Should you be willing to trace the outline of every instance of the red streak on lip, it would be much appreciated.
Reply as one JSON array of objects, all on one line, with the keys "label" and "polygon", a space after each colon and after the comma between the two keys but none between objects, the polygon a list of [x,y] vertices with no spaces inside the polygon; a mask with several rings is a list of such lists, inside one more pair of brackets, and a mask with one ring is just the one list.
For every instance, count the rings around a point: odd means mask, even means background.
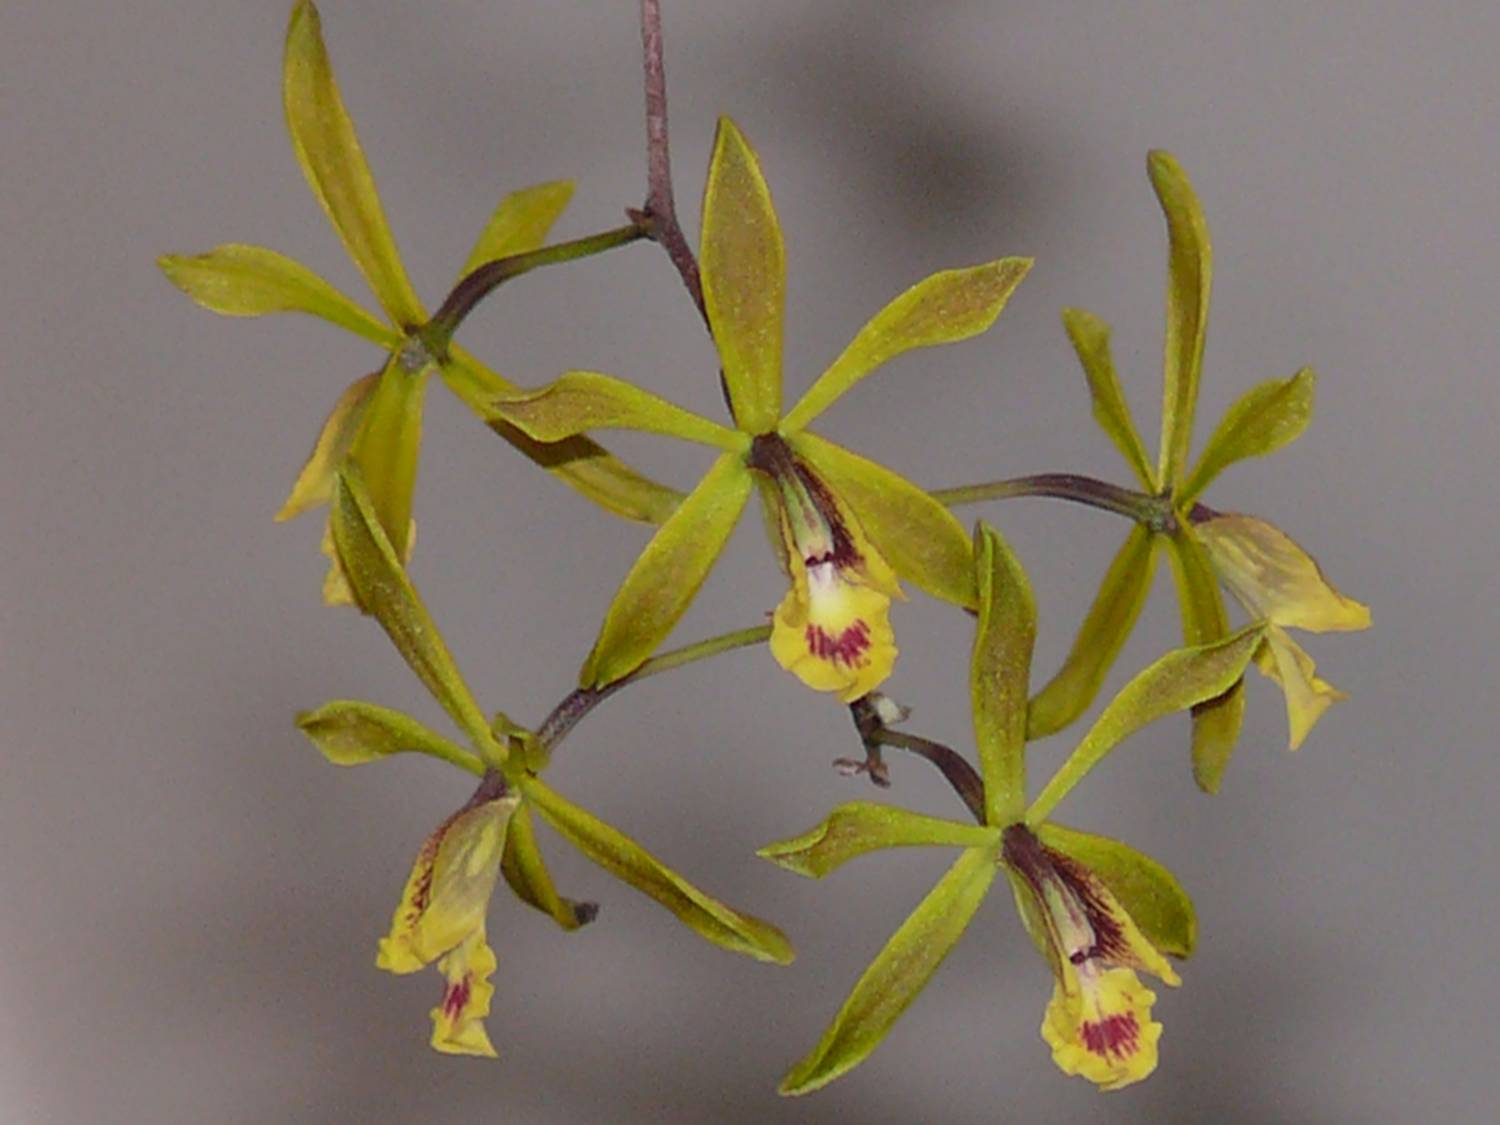
[{"label": "red streak on lip", "polygon": [[1084,1046],[1093,1054],[1103,1057],[1111,1055],[1122,1058],[1135,1053],[1139,1046],[1139,1028],[1134,1012],[1107,1016],[1102,1022],[1084,1022],[1081,1029]]},{"label": "red streak on lip", "polygon": [[450,1018],[456,1020],[466,1007],[470,997],[470,974],[465,974],[459,981],[449,986],[445,992],[442,1007],[444,1014]]},{"label": "red streak on lip", "polygon": [[852,667],[860,663],[871,644],[869,626],[862,620],[856,620],[835,639],[820,626],[811,624],[806,627],[805,637],[808,650],[815,658]]}]

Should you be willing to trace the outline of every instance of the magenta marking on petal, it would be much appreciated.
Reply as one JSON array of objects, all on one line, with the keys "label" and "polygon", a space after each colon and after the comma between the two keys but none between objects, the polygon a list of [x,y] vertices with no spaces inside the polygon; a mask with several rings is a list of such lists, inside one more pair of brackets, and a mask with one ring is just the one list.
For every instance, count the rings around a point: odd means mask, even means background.
[{"label": "magenta marking on petal", "polygon": [[450,1019],[455,1020],[462,1014],[470,999],[472,974],[466,973],[459,981],[449,984],[445,991],[442,1006],[443,1013]]},{"label": "magenta marking on petal", "polygon": [[853,667],[863,662],[863,658],[871,645],[870,627],[861,619],[857,619],[835,639],[819,625],[809,624],[805,629],[805,639],[809,653],[816,658],[838,665],[842,664]]},{"label": "magenta marking on petal", "polygon": [[1133,1054],[1139,1049],[1139,1025],[1134,1012],[1108,1015],[1100,1022],[1084,1021],[1081,1026],[1081,1035],[1085,1049],[1102,1058],[1111,1056],[1123,1058]]}]

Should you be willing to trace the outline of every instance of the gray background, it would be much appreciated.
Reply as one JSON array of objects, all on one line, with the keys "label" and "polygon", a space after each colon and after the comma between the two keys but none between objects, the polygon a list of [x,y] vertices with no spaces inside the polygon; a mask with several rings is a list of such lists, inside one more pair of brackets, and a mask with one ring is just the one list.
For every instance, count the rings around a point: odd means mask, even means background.
[{"label": "gray background", "polygon": [[[750,651],[633,689],[591,717],[559,755],[554,782],[728,899],[783,923],[801,951],[793,968],[768,968],[713,949],[550,839],[563,889],[604,901],[601,922],[572,938],[498,895],[490,924],[502,957],[492,1027],[502,1062],[443,1059],[425,1047],[436,977],[390,978],[371,963],[418,842],[467,792],[463,778],[425,759],[336,771],[291,728],[296,710],[353,695],[442,720],[370,622],[319,607],[318,521],[270,522],[331,400],[379,358],[368,345],[304,317],[233,323],[197,310],[155,272],[154,255],[240,239],[281,248],[368,300],[294,165],[278,105],[283,1],[107,4],[19,2],[0,13],[4,347],[0,845],[0,1115],[8,1121],[1473,1121],[1493,1114],[1496,888],[1495,610],[1497,74],[1500,9],[1489,3],[668,3],[667,34],[679,195],[691,231],[715,114],[733,113],[760,150],[788,237],[788,395],[796,394],[887,298],[934,269],[1020,252],[1039,263],[990,336],[895,363],[828,414],[823,431],[933,486],[1048,469],[1126,476],[1097,429],[1056,311],[1080,303],[1113,322],[1122,378],[1149,435],[1158,403],[1164,236],[1143,169],[1148,147],[1170,147],[1194,177],[1215,236],[1217,276],[1199,434],[1252,382],[1314,364],[1321,374],[1316,422],[1298,446],[1230,472],[1208,498],[1270,517],[1313,551],[1344,590],[1373,604],[1374,631],[1309,642],[1326,676],[1352,693],[1291,757],[1279,696],[1256,678],[1244,738],[1222,797],[1192,790],[1180,719],[1147,731],[1081,787],[1062,810],[1070,822],[1119,835],[1170,863],[1198,901],[1203,946],[1157,1009],[1166,1026],[1160,1071],[1145,1085],[1109,1098],[1055,1071],[1036,1030],[1051,983],[1001,894],[873,1060],[820,1096],[781,1102],[774,1081],[814,1041],[861,967],[942,869],[932,853],[872,858],[819,885],[777,872],[750,851],[869,791],[828,768],[853,746],[845,716]],[[612,225],[641,196],[643,169],[634,4],[328,0],[323,11],[335,64],[416,284],[435,304],[500,192],[548,177],[579,178],[564,237]],[[529,467],[434,387],[420,484],[415,575],[483,701],[534,723],[568,688],[614,586],[646,539]],[[664,257],[645,245],[516,283],[475,314],[464,339],[516,380],[536,385],[567,367],[602,367],[706,412],[719,410],[710,351]],[[1111,516],[1037,500],[987,507],[1032,568],[1041,604],[1038,676],[1055,668],[1124,525]],[[918,709],[915,728],[968,749],[965,620],[917,596],[894,613],[903,653],[890,689]],[[678,636],[755,624],[782,588],[754,521],[747,521]],[[1112,684],[1176,641],[1166,570]],[[921,763],[896,759],[894,800],[942,814],[958,806]],[[616,443],[664,478],[689,483],[704,459],[664,440]],[[1068,749],[1058,738],[1035,748],[1039,776]]]}]

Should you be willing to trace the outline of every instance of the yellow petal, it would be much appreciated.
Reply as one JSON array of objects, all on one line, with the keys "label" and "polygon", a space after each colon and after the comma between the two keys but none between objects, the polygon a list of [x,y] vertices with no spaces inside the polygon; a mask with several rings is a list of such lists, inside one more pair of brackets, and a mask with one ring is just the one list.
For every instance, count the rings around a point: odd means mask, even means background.
[{"label": "yellow petal", "polygon": [[[330,562],[322,584],[321,597],[324,604],[330,607],[352,606],[357,604],[335,544],[331,520],[325,524],[319,550]],[[404,554],[400,557],[403,565],[409,561],[416,540],[416,523],[412,519],[408,524]]]},{"label": "yellow petal", "polygon": [[497,1055],[483,1023],[489,1012],[494,989],[489,980],[497,966],[495,954],[486,941],[483,923],[439,963],[438,968],[445,978],[444,991],[440,1004],[432,1009],[433,1031],[430,1046],[443,1053],[493,1057]]},{"label": "yellow petal", "polygon": [[1097,1084],[1103,1090],[1115,1090],[1144,1079],[1156,1068],[1161,1025],[1149,1017],[1156,995],[1142,984],[1133,970],[1115,967],[1091,977],[1069,968],[1071,988],[1057,982],[1040,1031],[1052,1048],[1054,1062],[1066,1073],[1081,1076]]},{"label": "yellow petal", "polygon": [[1220,513],[1196,525],[1196,532],[1207,550],[1218,577],[1254,617],[1263,618],[1277,625],[1316,632],[1360,630],[1371,626],[1370,608],[1341,594],[1325,577],[1315,560],[1275,526],[1257,518],[1235,513]]},{"label": "yellow petal", "polygon": [[414,972],[448,953],[477,933],[482,935],[486,908],[499,871],[509,820],[519,802],[519,795],[506,795],[460,811],[441,824],[425,842],[416,859],[387,936],[378,943],[377,967],[399,974]]},{"label": "yellow petal", "polygon": [[426,384],[431,367],[409,372],[400,356],[392,355],[369,397],[349,451],[350,460],[360,468],[378,520],[402,562],[410,557],[412,508],[420,449]]},{"label": "yellow petal", "polygon": [[783,240],[769,191],[755,155],[741,131],[727,118],[720,118],[704,196],[701,241],[701,280],[708,316],[717,345],[734,417],[739,428],[752,434],[770,431],[780,416],[785,269]]},{"label": "yellow petal", "polygon": [[1323,713],[1333,704],[1348,699],[1347,695],[1315,675],[1315,661],[1280,627],[1271,626],[1255,656],[1256,664],[1265,675],[1281,686],[1285,696],[1289,723],[1289,749],[1297,750]]},{"label": "yellow petal", "polygon": [[774,614],[770,648],[778,663],[816,691],[837,693],[847,703],[877,688],[892,672],[897,651],[888,613],[891,597],[850,568],[842,569],[831,559],[808,566],[795,550],[789,556],[794,583]]},{"label": "yellow petal", "polygon": [[255,316],[284,311],[299,311],[325,319],[388,349],[397,345],[401,338],[389,325],[381,323],[300,263],[268,249],[242,244],[225,244],[198,256],[162,255],[157,263],[169,280],[205,308],[229,316]]},{"label": "yellow petal", "polygon": [[1110,1090],[1144,1079],[1155,1067],[1160,1026],[1149,1019],[1155,995],[1142,985],[1135,971],[1148,971],[1174,987],[1181,982],[1163,955],[1144,935],[1120,902],[1091,869],[1065,853],[1042,844],[1034,833],[1019,823],[1005,830],[1001,859],[1009,873],[1023,920],[1043,951],[1055,976],[1055,990],[1041,1028],[1058,1066],[1068,1073],[1080,1075]]},{"label": "yellow petal", "polygon": [[820,376],[782,421],[778,429],[785,435],[800,430],[875,369],[908,350],[965,340],[988,329],[1031,267],[1031,259],[1007,258],[968,268],[943,271],[924,279],[893,300],[864,326],[836,361]]},{"label": "yellow petal", "polygon": [[283,80],[284,108],[296,155],[317,198],[380,303],[398,327],[412,329],[427,319],[408,279],[383,212],[365,157],[340,95],[322,37],[320,18],[315,4],[303,1],[294,7],[287,31]]},{"label": "yellow petal", "polygon": [[351,446],[379,376],[378,371],[359,379],[348,387],[340,397],[325,421],[313,448],[276,519],[281,522],[290,519],[313,507],[327,503],[331,496],[336,470]]},{"label": "yellow petal", "polygon": [[477,241],[459,276],[460,280],[479,266],[489,261],[535,250],[542,245],[551,227],[571,199],[574,187],[571,181],[555,181],[537,185],[507,194],[500,202]]}]

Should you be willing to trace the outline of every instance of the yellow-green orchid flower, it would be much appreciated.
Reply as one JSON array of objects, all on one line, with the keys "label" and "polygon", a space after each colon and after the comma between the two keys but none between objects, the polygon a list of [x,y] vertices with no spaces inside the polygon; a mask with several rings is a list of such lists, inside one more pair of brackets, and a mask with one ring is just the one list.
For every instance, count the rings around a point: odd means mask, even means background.
[{"label": "yellow-green orchid flower", "polygon": [[815,1048],[789,1071],[780,1088],[786,1094],[810,1093],[856,1066],[870,1054],[937,969],[971,921],[1000,871],[1008,878],[1021,919],[1054,974],[1054,989],[1040,1029],[1058,1067],[1111,1091],[1143,1079],[1155,1069],[1161,1025],[1151,1017],[1155,996],[1136,975],[1144,971],[1175,987],[1180,980],[1165,956],[1187,957],[1196,941],[1193,905],[1174,877],[1158,862],[1118,841],[1065,827],[1049,819],[1061,798],[1128,736],[1159,718],[1215,697],[1242,675],[1263,635],[1259,624],[1215,642],[1170,652],[1131,681],[1105,710],[1068,759],[1030,804],[1025,799],[1026,710],[1035,626],[1034,604],[1025,573],[997,533],[982,525],[977,536],[978,625],[971,667],[971,688],[980,773],[964,792],[978,824],[941,819],[871,802],[843,804],[810,833],[762,848],[760,855],[798,874],[818,878],[870,850],[906,846],[960,847],[959,859],[876,956]]},{"label": "yellow-green orchid flower", "polygon": [[[380,370],[353,383],[338,399],[277,518],[283,521],[328,501],[336,469],[347,460],[360,466],[387,534],[403,559],[409,557],[413,534],[411,516],[427,378],[435,369],[452,391],[483,417],[492,396],[517,388],[439,332],[429,332],[429,317],[412,287],[390,231],[366,159],[346,111],[327,55],[316,5],[303,0],[294,6],[287,33],[283,77],[284,110],[296,155],[314,193],[385,314],[372,315],[306,267],[272,250],[230,243],[198,256],[164,255],[158,262],[168,278],[198,303],[221,314],[246,317],[290,310],[314,315],[365,338],[387,352]],[[585,438],[563,450],[544,450],[511,429],[497,426],[502,436],[609,511],[658,524],[675,508],[680,495],[645,479]],[[486,262],[536,250],[572,196],[572,183],[557,180],[503,197],[459,274],[461,279]],[[323,592],[330,603],[348,603],[350,593],[325,535],[324,550],[333,561]]]},{"label": "yellow-green orchid flower", "polygon": [[298,725],[331,763],[348,766],[417,751],[446,762],[481,779],[471,799],[428,837],[418,854],[387,935],[378,945],[377,966],[402,975],[435,964],[444,978],[443,994],[433,1012],[432,1047],[447,1053],[491,1055],[495,1053],[483,1023],[491,1004],[496,957],[486,938],[486,915],[497,876],[502,874],[515,894],[569,931],[593,918],[594,907],[558,895],[536,843],[532,811],[593,862],[656,900],[702,936],[731,951],[783,964],[794,957],[788,941],[775,927],[708,896],[624,834],[567,800],[538,777],[548,753],[538,736],[500,715],[487,721],[405,571],[356,466],[345,466],[335,475],[331,519],[333,544],[356,603],[382,626],[403,658],[467,738],[466,748],[399,712],[362,701],[338,700],[299,716]]},{"label": "yellow-green orchid flower", "polygon": [[782,411],[783,241],[768,189],[752,147],[727,117],[719,123],[704,196],[701,244],[702,289],[735,428],[700,417],[619,379],[593,372],[569,372],[541,391],[496,399],[496,415],[540,442],[567,440],[591,430],[615,427],[663,433],[716,447],[722,451],[706,475],[646,547],[616,596],[580,679],[585,687],[603,686],[628,674],[657,648],[686,609],[722,550],[755,485],[792,587],[775,614],[771,648],[778,661],[810,686],[852,700],[872,690],[889,675],[896,651],[886,612],[903,579],[940,598],[971,608],[975,598],[967,534],[942,504],[902,477],[816,435],[806,428],[831,404],[882,363],[910,349],[967,339],[989,328],[1030,266],[1029,259],[1009,258],[933,275],[909,289],[874,317],[789,411]]},{"label": "yellow-green orchid flower", "polygon": [[[1225,467],[1241,459],[1269,454],[1298,438],[1311,418],[1316,375],[1309,369],[1255,386],[1230,407],[1190,469],[1189,447],[1200,378],[1212,272],[1212,253],[1206,221],[1187,176],[1172,155],[1157,150],[1149,155],[1148,172],[1166,219],[1169,248],[1161,451],[1156,465],[1151,464],[1119,384],[1110,350],[1108,324],[1081,309],[1064,309],[1063,322],[1088,379],[1095,419],[1127,461],[1145,492],[1122,508],[1139,521],[1111,565],[1063,667],[1031,703],[1031,736],[1051,734],[1075,720],[1092,701],[1146,601],[1158,546],[1164,546],[1173,564],[1186,643],[1201,646],[1224,636],[1230,628],[1218,582],[1236,594],[1252,617],[1277,617],[1256,663],[1284,687],[1295,749],[1323,709],[1341,695],[1313,676],[1311,660],[1280,627],[1357,629],[1369,626],[1369,611],[1323,582],[1310,558],[1272,525],[1247,517],[1208,519],[1197,499]],[[1244,704],[1244,684],[1236,684],[1222,696],[1193,710],[1193,764],[1198,783],[1209,792],[1217,790],[1240,730]]]},{"label": "yellow-green orchid flower", "polygon": [[1251,618],[1268,622],[1265,643],[1255,656],[1257,667],[1283,689],[1287,705],[1291,749],[1298,748],[1315,722],[1332,703],[1348,697],[1316,675],[1313,659],[1287,634],[1288,627],[1314,632],[1361,630],[1371,626],[1369,607],[1341,594],[1325,577],[1314,559],[1276,527],[1252,516],[1216,512],[1196,504],[1191,519],[1220,583],[1236,597]]}]

